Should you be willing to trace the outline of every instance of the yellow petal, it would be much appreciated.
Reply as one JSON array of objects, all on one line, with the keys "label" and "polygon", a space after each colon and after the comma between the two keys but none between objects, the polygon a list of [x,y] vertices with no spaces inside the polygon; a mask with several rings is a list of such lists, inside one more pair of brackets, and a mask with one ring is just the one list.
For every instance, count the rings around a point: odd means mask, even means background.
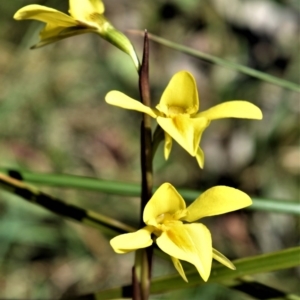
[{"label": "yellow petal", "polygon": [[166,160],[168,159],[172,148],[172,140],[171,136],[167,133],[165,131],[165,137],[164,152],[164,156]]},{"label": "yellow petal", "polygon": [[70,6],[69,12],[72,17],[77,20],[89,22],[92,20],[93,16],[95,17],[104,13],[105,8],[103,3],[99,0],[79,0],[81,1],[75,0],[69,0],[69,8]]},{"label": "yellow petal", "polygon": [[162,216],[163,218],[163,214],[174,214],[177,212],[186,208],[185,202],[181,196],[176,190],[170,183],[164,183],[158,188],[152,197],[146,205],[143,214],[143,220],[147,225],[151,225],[155,226],[157,225],[155,221],[156,218]]},{"label": "yellow petal", "polygon": [[133,99],[122,93],[118,91],[111,91],[105,96],[105,101],[109,104],[120,107],[125,109],[134,110],[145,113],[149,115],[154,118],[156,118],[157,114],[154,110],[138,101]]},{"label": "yellow petal", "polygon": [[191,155],[194,156],[196,155],[202,134],[205,129],[209,124],[209,120],[205,118],[191,118],[186,115],[180,115],[170,118],[158,117],[157,120],[158,123],[166,133],[167,133]]},{"label": "yellow petal", "polygon": [[229,268],[233,270],[237,270],[236,269],[232,262],[221,253],[215,249],[213,247],[213,258],[218,261],[222,264]]},{"label": "yellow petal", "polygon": [[201,169],[202,168],[203,170],[204,164],[204,153],[200,146],[199,146],[197,150],[196,157],[198,163]]},{"label": "yellow petal", "polygon": [[186,221],[191,222],[198,220],[201,218],[225,213],[240,209],[248,206],[252,204],[251,198],[245,193],[237,189],[225,186],[217,186],[209,189],[200,195],[187,209],[187,216],[181,219]]},{"label": "yellow petal", "polygon": [[180,112],[188,114],[193,114],[197,112],[199,108],[199,102],[197,88],[196,83],[194,77],[190,73],[185,71],[182,71],[175,74],[171,79],[161,98],[159,105],[155,107],[169,117],[169,112]]},{"label": "yellow petal", "polygon": [[[52,29],[51,28],[46,30],[45,29],[41,31],[40,35],[40,39],[41,39],[37,44],[31,47],[31,49],[36,49],[61,40],[69,37],[81,34],[92,32],[91,29],[78,29],[75,27],[69,27],[66,32],[66,29],[61,27],[57,27]],[[48,25],[45,27],[48,27],[49,23]]]},{"label": "yellow petal", "polygon": [[171,256],[171,259],[175,268],[183,279],[184,281],[188,282],[188,281],[185,274],[184,270],[181,263],[180,262],[177,258]]},{"label": "yellow petal", "polygon": [[[59,27],[55,25],[51,24],[47,24],[44,28],[40,33],[40,39],[42,40],[54,37],[56,37],[66,28],[64,27]],[[59,40],[59,37],[58,38]]]},{"label": "yellow petal", "polygon": [[262,113],[260,109],[258,107],[251,103],[246,101],[228,101],[230,102],[225,102],[215,106],[205,111],[201,112],[196,116],[199,117],[205,117],[211,120],[223,118],[234,118],[257,119],[262,119]]},{"label": "yellow petal", "polygon": [[128,233],[117,236],[114,238],[110,240],[110,243],[115,252],[121,254],[136,250],[141,248],[145,248],[151,245],[152,245],[153,242],[151,238],[151,232],[152,234],[154,228],[150,226],[147,226],[137,231],[132,233]]},{"label": "yellow petal", "polygon": [[41,21],[46,23],[53,24],[53,26],[62,27],[69,27],[78,25],[78,22],[77,22],[71,17],[59,11],[45,6],[37,5],[29,5],[22,8],[15,13],[14,18],[14,19],[19,20],[32,19]]},{"label": "yellow petal", "polygon": [[171,256],[181,260],[184,260],[194,265],[205,282],[208,280],[210,274],[212,261],[212,245],[211,236],[209,230],[202,224],[198,224],[193,224],[179,225],[169,226],[168,230],[162,233],[160,237],[158,237],[156,241],[159,248],[166,253]]}]

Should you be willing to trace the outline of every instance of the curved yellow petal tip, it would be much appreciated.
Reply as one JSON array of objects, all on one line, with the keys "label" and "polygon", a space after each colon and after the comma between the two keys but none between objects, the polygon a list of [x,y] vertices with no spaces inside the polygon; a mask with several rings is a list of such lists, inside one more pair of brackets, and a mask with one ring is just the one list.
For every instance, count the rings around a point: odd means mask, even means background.
[{"label": "curved yellow petal tip", "polygon": [[213,258],[230,269],[232,270],[236,270],[236,268],[230,260],[221,253],[215,249],[213,247]]},{"label": "curved yellow petal tip", "polygon": [[170,154],[172,149],[172,139],[170,135],[165,132],[165,139],[164,150],[164,154],[165,160],[168,160]]},{"label": "curved yellow petal tip", "polygon": [[19,11],[19,9],[13,16],[14,19],[17,20],[21,20],[22,19],[20,15],[21,15]]},{"label": "curved yellow petal tip", "polygon": [[[251,105],[248,105],[249,112],[248,113],[248,118],[252,119],[256,119],[259,120],[263,119],[263,114],[260,108],[255,105],[251,103],[248,103]],[[247,118],[246,116],[245,118]]]},{"label": "curved yellow petal tip", "polygon": [[183,268],[181,263],[180,263],[179,259],[176,258],[171,256],[171,258],[175,268],[178,272],[182,278],[185,282],[188,282],[188,280],[186,276]]},{"label": "curved yellow petal tip", "polygon": [[28,5],[24,7],[23,7],[16,12],[13,17],[16,20],[23,20],[28,18],[27,15],[27,13],[32,11],[32,10],[36,8],[37,5]]},{"label": "curved yellow petal tip", "polygon": [[196,154],[196,159],[200,168],[203,169],[204,167],[204,154],[203,150],[199,147]]}]

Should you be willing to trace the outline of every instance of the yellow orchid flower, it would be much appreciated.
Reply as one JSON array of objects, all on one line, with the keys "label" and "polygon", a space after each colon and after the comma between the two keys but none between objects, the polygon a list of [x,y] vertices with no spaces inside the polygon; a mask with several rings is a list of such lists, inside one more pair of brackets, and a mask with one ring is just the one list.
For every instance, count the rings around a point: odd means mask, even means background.
[{"label": "yellow orchid flower", "polygon": [[71,36],[87,33],[96,33],[126,53],[130,55],[137,69],[139,68],[139,61],[132,44],[124,34],[116,30],[104,16],[105,7],[101,0],[69,0],[69,10],[70,16],[57,10],[44,6],[35,4],[26,6],[17,11],[14,16],[14,19],[18,20],[33,19],[46,23],[46,25],[40,33],[40,42],[31,48],[38,48]]},{"label": "yellow orchid flower", "polygon": [[207,128],[212,120],[223,118],[235,118],[258,119],[262,119],[262,112],[258,107],[247,101],[230,101],[222,103],[202,112],[198,112],[199,108],[199,101],[195,78],[188,72],[184,71],[180,71],[173,76],[164,92],[156,109],[150,108],[118,91],[112,91],[107,94],[105,99],[107,103],[127,109],[139,111],[147,114],[156,119],[158,123],[165,132],[165,140],[164,153],[165,159],[168,159],[172,146],[172,138],[176,141],[191,155],[196,158],[200,167],[203,168],[204,164],[204,154],[199,145],[203,131]]},{"label": "yellow orchid flower", "polygon": [[116,253],[125,253],[150,246],[153,242],[151,235],[155,236],[155,240],[159,248],[170,256],[176,269],[185,281],[187,281],[183,268],[179,260],[187,261],[195,266],[203,280],[207,281],[210,275],[212,262],[213,258],[231,269],[235,269],[234,265],[223,255],[212,247],[212,241],[210,232],[205,225],[198,223],[190,223],[205,217],[217,215],[243,208],[252,204],[250,197],[242,191],[226,186],[217,186],[209,189],[199,196],[192,204],[187,207],[185,202],[181,196],[170,183],[164,183],[156,191],[145,207],[143,214],[143,220],[146,226],[136,232],[119,235],[109,242]]}]

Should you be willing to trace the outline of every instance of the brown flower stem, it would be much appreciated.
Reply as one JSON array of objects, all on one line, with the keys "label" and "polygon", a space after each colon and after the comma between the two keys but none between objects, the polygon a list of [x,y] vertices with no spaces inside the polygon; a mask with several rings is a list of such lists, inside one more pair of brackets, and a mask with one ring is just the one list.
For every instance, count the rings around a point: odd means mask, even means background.
[{"label": "brown flower stem", "polygon": [[[151,122],[151,118],[148,114],[143,114],[143,119],[141,125],[141,168],[142,182],[141,203],[140,224],[140,228],[144,227],[145,225],[143,221],[143,212],[146,205],[152,195],[153,182],[152,165],[152,141]],[[138,250],[136,254],[136,261],[135,272],[137,272],[137,264],[139,264],[140,269],[140,286],[141,298],[143,300],[147,300],[149,297],[151,278],[152,254],[153,250],[151,246],[145,249]],[[145,30],[143,58],[141,67],[139,71],[139,83],[141,102],[145,105],[151,107],[149,80],[149,43],[147,31]],[[133,289],[133,299],[135,300],[140,299],[134,292],[138,289]],[[135,282],[133,282],[134,287]]]},{"label": "brown flower stem", "polygon": [[[147,114],[143,114],[143,120],[141,126],[141,161],[142,183],[142,193],[141,198],[142,202],[141,211],[141,216],[145,206],[151,197],[152,195],[153,182],[152,175],[152,142],[151,121],[151,117]],[[141,68],[139,74],[139,84],[141,99],[142,103],[147,106],[151,107],[150,93],[149,80],[149,42],[147,32],[145,32],[144,45],[144,53]],[[141,226],[145,226],[141,217],[141,219]]]},{"label": "brown flower stem", "polygon": [[139,281],[137,277],[137,271],[135,266],[133,266],[132,271],[132,299],[135,300],[141,300],[141,291]]}]

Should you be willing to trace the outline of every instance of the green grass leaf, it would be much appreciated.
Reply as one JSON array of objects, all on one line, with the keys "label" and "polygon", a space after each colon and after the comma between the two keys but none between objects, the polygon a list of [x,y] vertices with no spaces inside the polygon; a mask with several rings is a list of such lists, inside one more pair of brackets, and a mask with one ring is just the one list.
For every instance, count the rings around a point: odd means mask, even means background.
[{"label": "green grass leaf", "polygon": [[[149,39],[155,42],[170,48],[192,56],[206,61],[226,68],[240,72],[247,75],[269,83],[274,84],[293,91],[300,92],[300,87],[298,84],[282,79],[254,69],[248,67],[243,65],[239,64],[220,58],[216,56],[199,51],[182,45],[149,33]],[[131,33],[143,34],[142,32],[133,30],[129,32]]]},{"label": "green grass leaf", "polygon": [[[233,271],[221,265],[213,267],[211,275],[207,283],[220,283],[228,287],[236,285],[238,281],[238,279],[250,275],[269,272],[299,266],[299,261],[300,247],[291,248],[266,254],[249,257],[232,261],[236,267],[236,271]],[[165,293],[173,290],[184,289],[195,286],[206,284],[200,277],[196,270],[192,270],[185,272],[189,281],[188,283],[184,282],[180,276],[176,275],[159,278],[153,278],[151,286],[151,294]],[[100,291],[93,294],[87,295],[85,299],[110,299],[115,298],[130,297],[129,292],[131,288],[129,285],[104,291]]]},{"label": "green grass leaf", "polygon": [[[0,168],[1,171],[16,178],[20,178],[27,182],[41,185],[52,186],[63,188],[68,188],[83,189],[92,191],[96,191],[108,194],[126,196],[139,197],[141,192],[139,184],[104,180],[93,178],[69,175],[46,174],[14,170],[9,170],[4,168]],[[294,215],[300,215],[300,204],[296,201],[287,201],[271,200],[262,198],[252,197],[253,203],[248,209],[262,211],[282,213],[286,213]],[[179,192],[187,202],[193,202],[201,193],[201,191],[190,190],[186,189],[178,189]]]}]

